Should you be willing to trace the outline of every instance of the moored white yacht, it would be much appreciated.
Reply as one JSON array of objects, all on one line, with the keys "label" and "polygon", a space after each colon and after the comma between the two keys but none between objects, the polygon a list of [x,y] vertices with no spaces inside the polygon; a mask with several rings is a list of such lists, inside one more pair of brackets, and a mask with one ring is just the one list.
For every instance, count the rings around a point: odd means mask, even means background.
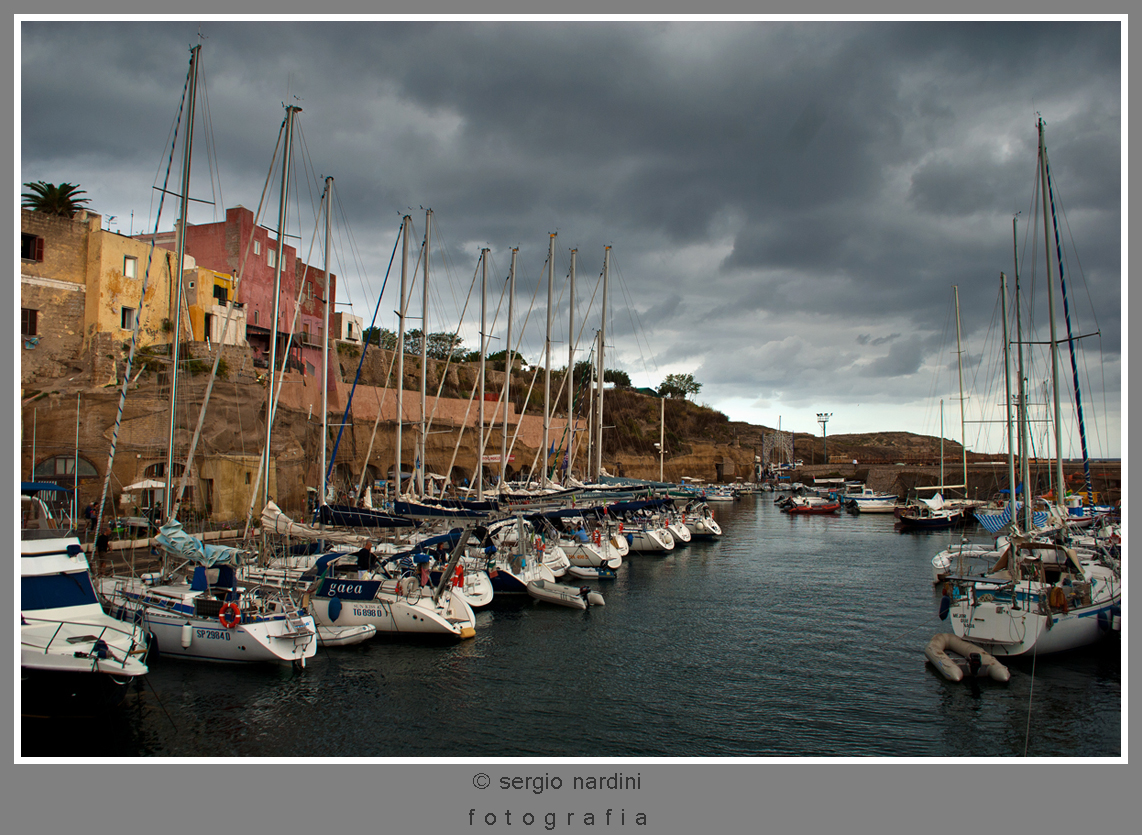
[{"label": "moored white yacht", "polygon": [[146,674],[147,634],[140,624],[124,624],[106,614],[97,598],[81,544],[72,531],[58,528],[43,502],[34,495],[21,495],[21,568],[21,712],[28,715],[55,711],[60,708],[80,709],[117,704],[124,697],[131,682]]}]

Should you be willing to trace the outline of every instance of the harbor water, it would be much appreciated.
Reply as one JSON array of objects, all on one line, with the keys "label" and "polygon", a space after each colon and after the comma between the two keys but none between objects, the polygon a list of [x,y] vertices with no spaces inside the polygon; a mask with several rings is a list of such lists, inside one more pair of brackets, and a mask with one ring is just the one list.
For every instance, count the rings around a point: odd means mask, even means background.
[{"label": "harbor water", "polygon": [[925,663],[923,649],[934,632],[951,631],[937,616],[939,597],[931,582],[930,558],[949,543],[949,533],[898,533],[890,515],[789,516],[774,506],[774,494],[762,493],[712,506],[725,535],[716,542],[694,542],[663,557],[631,554],[613,581],[563,581],[600,589],[607,605],[579,611],[526,599],[498,600],[477,614],[476,637],[451,646],[378,639],[354,647],[321,649],[305,669],[220,665],[154,658],[149,676],[110,715],[47,720],[24,716],[20,754],[29,757],[553,757],[1118,757],[1122,751],[1121,654],[1117,635],[1094,648],[1056,657],[1010,660],[1011,681],[946,681]]}]

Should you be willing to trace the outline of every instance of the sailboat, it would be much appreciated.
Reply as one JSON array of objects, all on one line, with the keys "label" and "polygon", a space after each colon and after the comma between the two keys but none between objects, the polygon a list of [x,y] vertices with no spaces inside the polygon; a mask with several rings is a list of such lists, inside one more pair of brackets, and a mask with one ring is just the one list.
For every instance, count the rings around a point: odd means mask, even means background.
[{"label": "sailboat", "polygon": [[[317,639],[314,620],[285,596],[258,593],[239,582],[237,569],[247,556],[237,548],[207,544],[185,532],[176,518],[179,498],[167,477],[164,501],[165,520],[156,541],[164,555],[164,570],[156,574],[104,579],[98,588],[111,614],[122,621],[142,624],[152,636],[152,649],[166,655],[212,661],[292,663],[302,665],[316,653]],[[166,473],[173,472],[173,461],[182,297],[182,278],[175,280],[175,312],[172,345],[171,414]],[[190,118],[183,139],[182,203],[177,228],[177,263],[184,263],[193,122]],[[301,109],[290,105],[282,129],[286,138],[282,190],[282,219],[279,225],[278,279],[275,289],[275,316],[284,242],[284,208],[289,179],[290,145],[294,116]],[[188,112],[193,114],[200,46],[194,46],[188,75]],[[189,580],[167,570],[172,558],[194,566]],[[272,359],[267,419],[273,419]],[[130,362],[136,337],[133,333],[125,380],[130,378]]]},{"label": "sailboat", "polygon": [[[1040,655],[1088,646],[1120,627],[1122,590],[1119,562],[1095,553],[1085,557],[1067,545],[1035,538],[1026,528],[1012,536],[1000,557],[983,576],[948,578],[940,610],[942,618],[950,614],[954,634],[998,656]],[[1054,390],[1057,486],[1062,484],[1060,408],[1057,364],[1058,344],[1054,328],[1054,291],[1051,278],[1052,252],[1049,240],[1046,244],[1048,293],[1051,322],[1051,368]],[[1048,206],[1054,207],[1043,125],[1041,118],[1038,123],[1039,180],[1045,230],[1050,229]],[[1081,402],[1076,393],[1076,411],[1081,431],[1082,424]],[[1062,261],[1059,257],[1060,280],[1062,276]]]}]

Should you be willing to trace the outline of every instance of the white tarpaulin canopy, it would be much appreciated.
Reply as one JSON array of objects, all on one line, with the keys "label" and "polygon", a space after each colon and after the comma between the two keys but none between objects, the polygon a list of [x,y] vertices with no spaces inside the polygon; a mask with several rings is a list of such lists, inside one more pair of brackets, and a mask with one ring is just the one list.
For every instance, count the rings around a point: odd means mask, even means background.
[{"label": "white tarpaulin canopy", "polygon": [[131,492],[148,489],[161,489],[166,487],[165,481],[160,481],[153,479],[145,479],[141,481],[123,488],[123,492]]}]

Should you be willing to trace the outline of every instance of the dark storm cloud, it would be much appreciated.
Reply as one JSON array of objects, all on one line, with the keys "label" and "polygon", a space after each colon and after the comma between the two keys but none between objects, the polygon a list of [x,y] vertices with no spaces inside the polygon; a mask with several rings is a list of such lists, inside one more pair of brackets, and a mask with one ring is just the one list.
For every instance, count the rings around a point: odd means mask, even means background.
[{"label": "dark storm cloud", "polygon": [[[566,280],[569,247],[579,248],[577,306],[596,323],[603,245],[613,244],[612,305],[608,362],[652,386],[672,371],[694,372],[710,405],[732,400],[805,402],[822,393],[869,402],[919,402],[930,393],[923,376],[934,368],[957,284],[965,341],[983,337],[995,308],[999,271],[1013,272],[1011,219],[1018,211],[1022,271],[1043,258],[1023,238],[1035,226],[1036,114],[1044,116],[1053,177],[1081,260],[1068,269],[1108,358],[1116,362],[1120,343],[1121,56],[1116,22],[356,22],[208,22],[201,23],[24,23],[20,34],[22,179],[81,182],[96,210],[123,220],[135,211],[135,232],[154,219],[154,183],[164,167],[191,45],[201,30],[210,122],[197,128],[217,154],[213,186],[206,166],[196,162],[194,194],[225,205],[194,209],[202,223],[234,203],[257,206],[286,103],[299,104],[305,179],[336,176],[338,205],[360,249],[361,279],[344,270],[357,313],[370,317],[401,214],[409,212],[422,233],[424,207],[433,207],[457,296],[464,296],[481,246],[492,246],[497,282],[503,282],[513,245],[520,247],[519,304],[539,290],[529,329],[542,328],[548,232],[557,232],[556,293]],[[567,300],[559,299],[557,327],[566,329]],[[303,205],[319,190],[316,183],[298,188]]]}]

